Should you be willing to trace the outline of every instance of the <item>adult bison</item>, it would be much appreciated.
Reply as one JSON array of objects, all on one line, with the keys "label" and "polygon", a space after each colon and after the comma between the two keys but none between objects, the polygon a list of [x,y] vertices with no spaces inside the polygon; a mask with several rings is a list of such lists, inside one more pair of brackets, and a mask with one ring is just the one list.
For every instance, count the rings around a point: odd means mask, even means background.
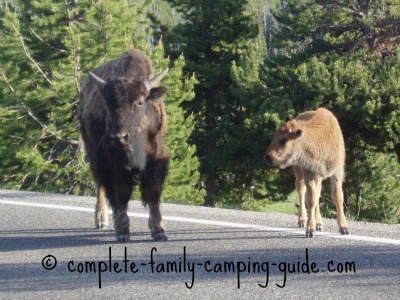
[{"label": "adult bison", "polygon": [[142,52],[138,50],[129,50],[119,57],[106,63],[90,72],[82,84],[80,95],[80,109],[79,114],[80,128],[90,166],[97,188],[97,200],[95,218],[97,228],[105,228],[108,224],[107,206],[106,197],[112,207],[117,241],[126,242],[130,237],[128,210],[128,204],[134,185],[140,182],[141,192],[143,203],[149,206],[150,213],[149,220],[149,228],[154,241],[167,240],[160,210],[160,196],[163,183],[166,177],[169,156],[164,140],[164,136],[167,122],[163,96],[167,88],[157,86],[168,70],[163,71],[153,78],[153,70],[150,59]]},{"label": "adult bison", "polygon": [[321,191],[322,180],[329,177],[331,181],[332,197],[337,209],[337,219],[339,227],[339,232],[343,235],[348,235],[348,228],[343,208],[343,198],[342,183],[344,178],[345,150],[343,138],[338,121],[330,111],[324,108],[320,108],[315,111],[306,111],[279,128],[265,154],[264,159],[272,165],[281,168],[293,167],[296,178],[296,187],[299,192],[305,187],[305,195],[307,203],[309,215],[307,223],[306,237],[313,237],[316,229],[322,226],[321,219],[319,212],[319,199]]}]

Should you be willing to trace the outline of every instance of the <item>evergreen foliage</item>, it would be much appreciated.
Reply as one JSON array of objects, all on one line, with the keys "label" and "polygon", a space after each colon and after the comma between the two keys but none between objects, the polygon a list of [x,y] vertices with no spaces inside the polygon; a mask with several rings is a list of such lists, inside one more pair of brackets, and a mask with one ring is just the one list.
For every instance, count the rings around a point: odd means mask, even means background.
[{"label": "evergreen foliage", "polygon": [[[243,105],[232,92],[231,87],[232,83],[231,72],[232,63],[239,61],[240,57],[248,47],[251,40],[257,33],[257,26],[252,16],[246,9],[247,1],[237,0],[198,1],[188,0],[168,0],[172,7],[181,14],[183,22],[164,32],[166,44],[171,45],[170,50],[171,54],[183,52],[187,62],[185,70],[189,74],[195,73],[198,82],[195,87],[195,99],[184,102],[184,108],[188,114],[194,114],[194,129],[191,136],[190,145],[196,145],[196,154],[200,161],[199,169],[206,192],[205,205],[216,206],[217,199],[230,198],[233,187],[237,187],[238,182],[246,185],[251,175],[247,175],[245,170],[236,164],[244,149],[235,149],[233,143],[238,143],[236,137],[243,132],[244,127]],[[234,197],[241,198],[240,194]]]},{"label": "evergreen foliage", "polygon": [[171,161],[170,182],[166,190],[166,197],[180,200],[197,201],[202,198],[199,192],[193,193],[192,181],[196,182],[196,159],[193,155],[194,149],[184,147],[185,151],[180,150],[190,132],[190,118],[183,124],[183,114],[179,106],[182,101],[192,99],[194,78],[186,78],[181,74],[184,61],[182,57],[173,62],[165,58],[162,46],[154,47],[150,43],[148,26],[143,15],[149,1],[134,2],[120,1],[88,1],[70,2],[45,0],[47,1],[7,1],[2,3],[0,28],[5,38],[0,41],[1,100],[0,119],[0,151],[1,155],[0,168],[4,187],[11,188],[81,194],[94,194],[94,189],[89,170],[84,158],[83,147],[79,137],[77,115],[78,95],[81,83],[88,71],[133,47],[146,51],[151,58],[156,72],[170,64],[172,69],[165,81],[172,91],[167,96],[168,109],[176,116],[170,119],[167,137],[173,157]]}]

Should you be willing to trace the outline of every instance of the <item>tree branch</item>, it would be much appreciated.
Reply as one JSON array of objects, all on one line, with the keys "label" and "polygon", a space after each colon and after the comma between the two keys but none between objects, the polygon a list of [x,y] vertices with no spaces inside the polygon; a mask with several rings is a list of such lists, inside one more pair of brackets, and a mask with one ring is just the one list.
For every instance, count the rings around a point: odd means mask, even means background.
[{"label": "tree branch", "polygon": [[17,94],[15,90],[11,84],[8,80],[2,68],[0,68],[0,71],[2,75],[4,81],[7,85],[17,100],[18,100],[20,104],[30,117],[39,124],[41,128],[46,129],[46,125],[39,120],[29,108],[25,103]]},{"label": "tree branch", "polygon": [[354,16],[359,17],[363,17],[366,15],[363,12],[348,4],[341,3],[335,0],[332,0],[333,3],[330,5],[335,5],[335,6],[351,12]]},{"label": "tree branch", "polygon": [[51,80],[45,73],[41,68],[39,65],[32,57],[29,53],[23,39],[23,37],[13,23],[11,24],[20,41],[25,53],[25,54],[27,57],[33,64],[43,76],[49,84],[53,84]]},{"label": "tree branch", "polygon": [[[80,85],[79,81],[80,75],[80,60],[81,62],[80,56],[77,51],[77,48],[75,42],[72,43],[73,46],[72,48],[72,52],[74,67],[74,79],[77,91],[80,92]],[[73,28],[74,24],[73,25],[74,20],[71,15],[71,13],[68,7],[68,3],[67,0],[65,0],[65,6],[66,8],[69,21],[69,29],[70,33],[73,37],[74,33],[73,32]],[[74,6],[78,3],[74,2]]]},{"label": "tree branch", "polygon": [[29,29],[34,36],[42,42],[49,47],[53,49],[61,52],[62,53],[68,54],[69,52],[68,50],[60,49],[53,46],[48,43],[41,37],[30,27],[29,28]]},{"label": "tree branch", "polygon": [[22,107],[26,112],[35,122],[39,124],[43,131],[47,131],[48,132],[57,139],[65,143],[73,145],[80,146],[80,144],[78,140],[74,140],[68,137],[60,137],[55,133],[48,129],[48,128],[44,123],[40,121],[26,104],[21,97],[19,97],[16,91],[9,81],[8,80],[5,73],[1,67],[0,66],[0,71],[3,78],[3,80],[7,85],[11,91]]}]

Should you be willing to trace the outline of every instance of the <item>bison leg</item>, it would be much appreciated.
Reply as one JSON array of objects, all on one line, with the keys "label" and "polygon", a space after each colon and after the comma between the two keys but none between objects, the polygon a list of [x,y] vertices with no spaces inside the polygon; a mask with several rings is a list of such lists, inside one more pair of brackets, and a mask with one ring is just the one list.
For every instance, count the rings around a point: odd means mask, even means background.
[{"label": "bison leg", "polygon": [[129,241],[130,237],[130,225],[129,218],[127,214],[128,208],[128,202],[130,198],[132,191],[132,186],[128,183],[123,183],[123,181],[116,180],[117,184],[114,184],[112,192],[110,198],[110,202],[113,208],[113,216],[115,229],[116,239],[119,242],[125,242]]},{"label": "bison leg", "polygon": [[100,185],[98,185],[97,192],[97,200],[95,208],[95,225],[97,229],[106,229],[108,226],[108,212],[106,196],[104,186]]},{"label": "bison leg", "polygon": [[304,181],[304,176],[303,172],[299,167],[295,166],[293,166],[293,170],[296,178],[295,186],[299,196],[299,200],[298,221],[298,226],[300,227],[304,227],[306,222],[307,213],[306,212],[305,201],[306,187]]},{"label": "bison leg", "polygon": [[307,224],[306,237],[312,238],[314,236],[316,229],[316,211],[319,204],[320,190],[319,186],[321,185],[322,179],[323,178],[317,177],[316,177],[309,180],[306,180],[306,186],[307,190],[306,194],[307,194],[306,198],[307,198],[309,214]]},{"label": "bison leg", "polygon": [[339,176],[335,175],[331,177],[332,198],[336,206],[337,210],[337,221],[339,226],[339,230],[340,234],[344,235],[348,235],[349,234],[347,222],[346,218],[344,214],[343,201],[344,197],[343,196],[342,186],[343,176],[339,175]]},{"label": "bison leg", "polygon": [[113,215],[115,228],[116,240],[119,242],[126,242],[130,240],[130,234],[129,225],[130,227],[129,221],[129,217],[127,214],[127,208],[125,209],[118,209],[114,208],[113,211]]},{"label": "bison leg", "polygon": [[142,177],[141,186],[142,199],[144,203],[148,205],[150,211],[148,224],[152,237],[154,241],[167,241],[168,239],[163,223],[161,214],[160,209],[160,197],[163,183],[165,179],[167,171],[167,167],[168,161],[166,160],[158,160],[160,161],[148,162],[146,168]]},{"label": "bison leg", "polygon": [[151,235],[154,241],[167,241],[168,239],[162,219],[160,211],[159,204],[153,203],[149,203],[150,212],[149,221],[148,225],[151,233]]}]

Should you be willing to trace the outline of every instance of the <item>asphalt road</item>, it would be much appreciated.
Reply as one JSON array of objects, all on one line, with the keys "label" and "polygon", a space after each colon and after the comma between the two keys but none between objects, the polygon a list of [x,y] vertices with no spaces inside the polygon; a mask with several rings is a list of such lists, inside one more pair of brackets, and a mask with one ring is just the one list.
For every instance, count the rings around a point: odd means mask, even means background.
[{"label": "asphalt road", "polygon": [[351,236],[343,237],[337,234],[336,220],[324,220],[324,232],[313,239],[304,238],[304,230],[296,229],[297,219],[293,216],[166,204],[161,206],[169,237],[169,242],[152,242],[147,227],[147,210],[137,200],[130,203],[132,237],[130,243],[122,244],[115,243],[113,229],[100,231],[94,229],[94,198],[49,194],[8,191],[0,191],[0,299],[200,299],[348,299],[400,299],[400,226],[349,222]]}]

